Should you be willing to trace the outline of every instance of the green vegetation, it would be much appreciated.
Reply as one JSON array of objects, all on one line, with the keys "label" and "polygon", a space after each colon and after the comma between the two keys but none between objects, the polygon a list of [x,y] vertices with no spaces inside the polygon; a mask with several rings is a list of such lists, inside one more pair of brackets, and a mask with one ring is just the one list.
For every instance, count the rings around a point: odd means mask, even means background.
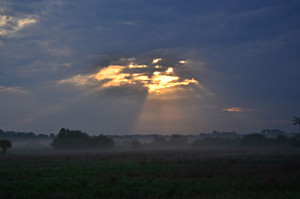
[{"label": "green vegetation", "polygon": [[[200,134],[192,139],[188,136],[181,135],[163,136],[154,134],[148,143],[142,141],[143,136],[114,136],[116,140],[124,145],[111,150],[104,150],[114,148],[115,144],[111,137],[102,135],[92,136],[77,130],[71,130],[62,128],[56,136],[52,135],[53,140],[51,144],[52,148],[44,148],[42,153],[36,153],[31,149],[26,152],[25,148],[13,149],[9,155],[0,156],[0,198],[43,198],[47,199],[112,198],[176,198],[229,199],[237,198],[248,199],[252,198],[261,199],[269,198],[276,199],[288,199],[300,198],[300,148],[300,134],[288,135],[277,129],[265,129],[258,133],[243,135],[232,132],[222,132],[214,131],[208,134]],[[29,138],[32,134],[9,133],[0,131],[0,135]],[[4,154],[11,146],[11,142],[5,139],[0,141],[0,145]],[[129,143],[127,147],[123,144]],[[295,119],[295,124],[299,121]]]},{"label": "green vegetation", "polygon": [[262,153],[254,150],[245,152],[241,151],[218,150],[210,151],[180,150],[166,150],[160,151],[121,152],[99,153],[72,154],[41,156],[21,156],[15,157],[2,156],[0,167],[0,198],[87,198],[217,198],[241,198],[245,199],[256,198],[287,198],[292,199],[300,197],[300,157],[299,152],[291,151],[284,152],[270,151]]},{"label": "green vegetation", "polygon": [[7,149],[12,147],[12,144],[10,140],[0,140],[0,148],[2,149],[2,153],[5,154],[6,154]]}]

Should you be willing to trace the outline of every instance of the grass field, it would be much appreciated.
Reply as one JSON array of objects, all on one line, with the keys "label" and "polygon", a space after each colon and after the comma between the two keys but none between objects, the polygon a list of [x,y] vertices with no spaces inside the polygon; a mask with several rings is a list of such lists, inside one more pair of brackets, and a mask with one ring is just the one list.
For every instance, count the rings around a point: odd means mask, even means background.
[{"label": "grass field", "polygon": [[13,153],[0,157],[0,198],[134,198],[225,198],[270,198],[274,199],[278,198],[287,199],[300,198],[300,150],[282,150],[266,148],[253,149],[220,149],[203,149],[199,150],[187,149],[175,149],[163,150],[155,149],[96,151],[80,151],[76,152],[60,151],[51,151],[47,153]]}]

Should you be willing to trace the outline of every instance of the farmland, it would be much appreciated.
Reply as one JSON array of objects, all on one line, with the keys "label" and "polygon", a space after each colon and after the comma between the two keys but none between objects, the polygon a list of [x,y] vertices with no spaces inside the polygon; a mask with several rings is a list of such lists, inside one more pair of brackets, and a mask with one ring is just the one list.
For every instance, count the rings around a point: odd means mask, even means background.
[{"label": "farmland", "polygon": [[48,149],[38,153],[34,151],[13,151],[9,154],[0,158],[0,198],[124,198],[300,198],[300,149],[252,148],[224,148],[208,148],[196,149],[190,148],[174,149],[125,149],[72,151],[52,150]]}]

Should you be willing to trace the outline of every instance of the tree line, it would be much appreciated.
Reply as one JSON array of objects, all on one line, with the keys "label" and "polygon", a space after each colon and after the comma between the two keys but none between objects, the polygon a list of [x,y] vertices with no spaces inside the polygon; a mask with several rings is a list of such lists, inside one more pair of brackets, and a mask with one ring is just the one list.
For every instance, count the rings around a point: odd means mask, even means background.
[{"label": "tree line", "polygon": [[43,134],[36,134],[32,132],[25,132],[7,131],[3,131],[1,128],[0,130],[0,138],[3,139],[16,140],[37,139],[53,139],[55,135],[53,133],[49,135]]},{"label": "tree line", "polygon": [[291,137],[288,137],[284,135],[279,135],[275,137],[267,137],[263,134],[256,133],[244,135],[240,138],[232,139],[228,139],[220,137],[206,137],[201,139],[197,139],[191,143],[191,145],[196,147],[217,146],[234,146],[241,147],[245,146],[252,147],[300,147],[300,135],[298,134],[295,135]]},{"label": "tree line", "polygon": [[[249,134],[239,137],[237,133],[233,132],[222,132],[214,131],[210,134],[199,134],[204,137],[195,140],[191,143],[188,144],[188,140],[186,136],[177,134],[171,136],[171,137],[168,141],[163,135],[155,135],[152,142],[147,146],[162,146],[166,147],[175,146],[181,146],[190,145],[195,147],[216,146],[273,146],[296,147],[300,147],[300,134],[296,134],[292,137],[287,137],[284,131],[277,129],[265,129],[258,133]],[[7,149],[12,147],[12,142],[8,139],[36,139],[34,138],[47,139],[52,138],[53,140],[51,144],[52,147],[60,149],[106,149],[115,147],[115,143],[112,138],[104,135],[91,136],[86,133],[79,130],[71,130],[62,128],[57,135],[51,134],[50,136],[42,134],[37,135],[31,132],[28,133],[24,132],[4,131],[0,129],[0,146],[3,154],[6,154]],[[134,139],[130,142],[133,148],[140,148],[143,146],[138,139]],[[300,117],[294,117],[293,124],[300,127]]]},{"label": "tree line", "polygon": [[114,143],[112,139],[106,136],[102,135],[94,136],[90,136],[86,133],[83,132],[79,130],[71,130],[63,128],[59,131],[59,132],[57,136],[56,135],[51,145],[52,147],[63,149],[87,149],[85,148],[93,149],[97,149],[112,148],[114,147]]}]

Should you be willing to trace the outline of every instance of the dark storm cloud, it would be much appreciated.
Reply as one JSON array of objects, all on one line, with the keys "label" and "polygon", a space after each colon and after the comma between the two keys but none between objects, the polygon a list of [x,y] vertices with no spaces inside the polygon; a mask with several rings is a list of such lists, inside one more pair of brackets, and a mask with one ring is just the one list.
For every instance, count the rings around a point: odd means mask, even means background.
[{"label": "dark storm cloud", "polygon": [[[234,115],[229,116],[221,110],[227,107],[238,107],[259,110],[247,114],[256,118],[247,120],[250,124],[259,123],[258,127],[264,127],[263,121],[276,121],[287,120],[300,109],[299,104],[300,95],[295,88],[300,84],[299,55],[299,12],[300,4],[297,0],[283,1],[254,0],[204,1],[200,0],[182,1],[167,0],[163,1],[155,0],[148,1],[130,0],[104,1],[88,0],[76,0],[72,1],[52,0],[9,1],[5,0],[0,2],[0,15],[10,22],[0,28],[8,33],[0,36],[0,87],[7,90],[16,88],[30,91],[23,100],[16,102],[25,115],[6,117],[1,116],[0,128],[37,130],[42,129],[46,132],[48,126],[63,126],[63,119],[69,125],[82,123],[82,127],[93,130],[99,128],[103,125],[106,131],[115,126],[109,119],[118,118],[115,124],[131,129],[126,113],[131,112],[132,118],[137,116],[144,97],[129,98],[137,94],[130,88],[115,88],[106,91],[109,95],[101,93],[85,94],[81,89],[55,85],[58,81],[78,75],[92,74],[120,59],[136,57],[140,65],[162,56],[165,66],[171,65],[176,68],[178,60],[189,59],[191,63],[186,71],[178,67],[177,72],[185,78],[194,77],[219,99],[213,104],[199,103],[204,106],[217,107],[204,111],[211,121],[211,125],[205,127],[205,119],[202,125],[204,129],[214,128],[213,121],[217,114],[220,121],[220,129],[231,122],[242,129]],[[5,103],[5,112],[13,111],[12,93],[1,92],[1,98]],[[126,110],[118,115],[118,110],[112,107],[121,108],[128,98],[132,101],[138,100],[137,106],[130,106],[134,111]],[[34,23],[19,26],[18,20],[35,19]],[[90,114],[91,121],[85,121],[84,116],[76,117],[71,115],[78,115],[82,113]],[[65,100],[69,96],[82,96],[73,102]],[[103,101],[99,100],[109,96],[113,99],[120,98],[119,102],[115,100]],[[30,109],[35,110],[42,108],[42,112],[31,113]],[[53,107],[53,112],[44,109],[46,106]],[[105,122],[98,125],[96,117]],[[203,128],[195,125],[194,130]],[[42,114],[44,119],[36,120]],[[18,126],[18,121],[25,121]],[[28,103],[29,99],[36,103]],[[194,117],[200,117],[195,112]]]}]

